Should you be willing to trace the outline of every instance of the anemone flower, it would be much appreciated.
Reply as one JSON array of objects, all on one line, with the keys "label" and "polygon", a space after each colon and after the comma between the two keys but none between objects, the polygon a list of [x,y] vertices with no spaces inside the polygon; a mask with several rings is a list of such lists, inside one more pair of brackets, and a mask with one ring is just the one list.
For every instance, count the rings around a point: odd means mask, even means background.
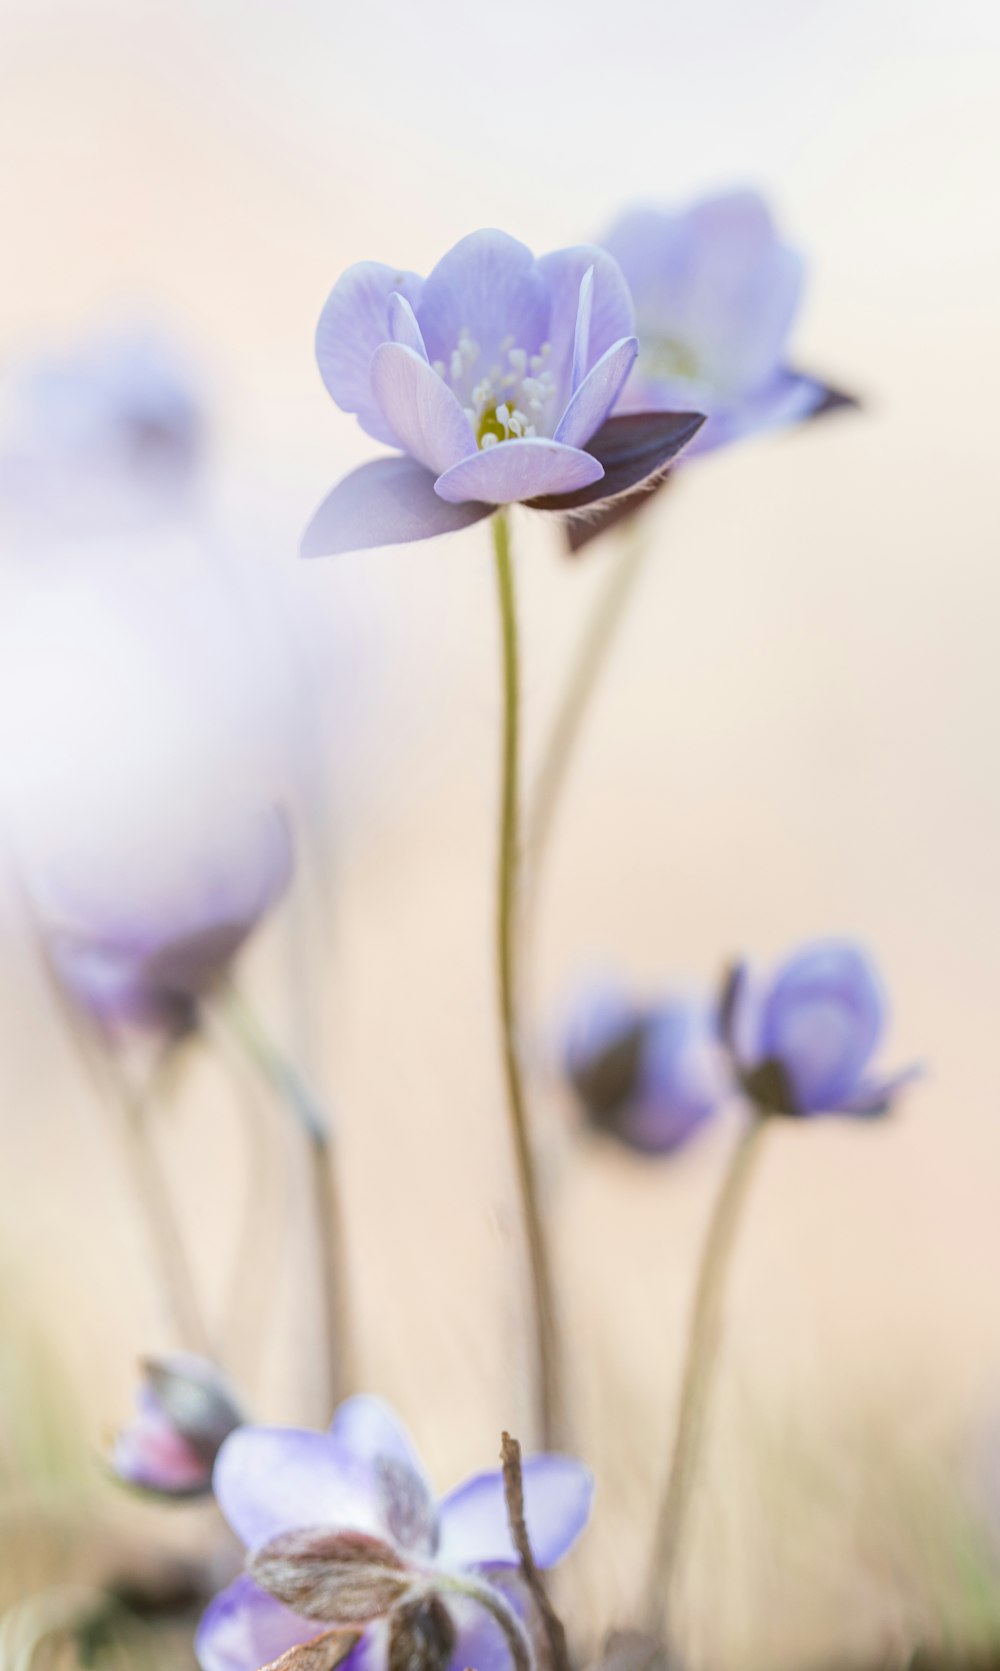
[{"label": "anemone flower", "polygon": [[693,413],[613,418],[614,408],[638,354],[631,297],[617,262],[595,246],[577,246],[536,259],[524,245],[500,231],[482,230],[463,238],[426,277],[368,260],[351,267],[339,278],[320,317],[316,341],[319,370],[332,397],[372,438],[396,450],[394,456],[368,462],[339,483],[317,512],[303,539],[307,557],[422,539],[466,527],[516,501],[543,510],[577,512],[636,488],[661,472],[697,431],[702,419]]},{"label": "anemone flower", "polygon": [[[338,1632],[343,1664],[353,1671],[379,1671],[416,1662],[427,1671],[507,1671],[521,1626],[518,1604],[505,1598],[505,1587],[515,1580],[518,1560],[509,1530],[501,1472],[478,1473],[438,1501],[408,1436],[388,1407],[363,1395],[341,1404],[328,1433],[246,1426],[233,1433],[220,1450],[214,1473],[215,1496],[230,1525],[249,1551],[247,1571],[211,1603],[198,1632],[195,1651],[203,1671],[250,1671],[330,1632]],[[593,1482],[587,1469],[566,1456],[542,1455],[526,1459],[523,1474],[526,1523],[537,1563],[544,1568],[560,1560],[581,1533],[589,1514]]]}]

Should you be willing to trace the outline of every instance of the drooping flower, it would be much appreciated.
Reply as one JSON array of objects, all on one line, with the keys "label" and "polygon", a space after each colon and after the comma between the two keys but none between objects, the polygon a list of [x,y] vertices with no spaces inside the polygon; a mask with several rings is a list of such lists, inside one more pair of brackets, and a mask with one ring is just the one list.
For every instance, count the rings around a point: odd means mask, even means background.
[{"label": "drooping flower", "polygon": [[887,1004],[881,983],[867,952],[852,942],[830,940],[811,944],[789,958],[767,982],[754,981],[742,965],[730,975],[722,1005],[722,1032],[730,1047],[745,1091],[763,1111],[797,1117],[829,1112],[871,1117],[888,1111],[897,1092],[920,1072],[914,1065],[890,1075],[873,1073],[872,1061],[887,1024]]},{"label": "drooping flower", "polygon": [[587,1123],[633,1149],[648,1154],[668,1154],[683,1145],[721,1105],[727,1087],[709,1006],[683,997],[645,1005],[633,1002],[620,988],[604,983],[584,993],[573,1007],[563,1046],[564,1068]]},{"label": "drooping flower", "polygon": [[610,416],[638,353],[631,297],[615,260],[592,245],[564,249],[537,260],[524,245],[498,230],[469,234],[444,256],[427,278],[374,262],[359,263],[342,274],[323,309],[317,332],[317,359],[332,398],[375,439],[399,450],[396,456],[367,463],[343,480],[321,506],[305,535],[302,553],[309,556],[419,539],[469,526],[498,506],[520,501],[547,510],[576,510],[634,488],[658,472],[696,432],[701,419],[689,412],[621,424]]},{"label": "drooping flower", "polygon": [[49,874],[37,899],[41,927],[52,968],[70,999],[112,1037],[135,1028],[179,1039],[198,1025],[200,1007],[230,972],[234,961],[250,934],[287,888],[292,872],[292,844],[287,821],[274,808],[237,818],[213,840],[190,855],[186,873],[164,893],[151,893],[143,900],[88,890],[86,884]]},{"label": "drooping flower", "polygon": [[[345,1663],[355,1671],[383,1671],[416,1662],[425,1671],[507,1671],[511,1657],[498,1623],[452,1585],[486,1572],[499,1578],[516,1566],[500,1472],[479,1474],[437,1500],[407,1434],[387,1407],[371,1397],[355,1397],[340,1406],[328,1433],[244,1426],[226,1441],[216,1463],[213,1488],[224,1515],[249,1551],[248,1571],[210,1604],[199,1629],[195,1647],[202,1671],[252,1671],[330,1630],[353,1629],[360,1637]],[[591,1475],[581,1464],[560,1455],[529,1457],[523,1468],[526,1521],[538,1565],[551,1566],[567,1552],[587,1522],[592,1491]]]},{"label": "drooping flower", "polygon": [[118,1435],[112,1454],[112,1467],[123,1483],[168,1498],[188,1498],[211,1493],[213,1465],[223,1442],[245,1419],[234,1393],[222,1372],[208,1360],[189,1353],[175,1353],[165,1358],[146,1362],[137,1395],[135,1420]]},{"label": "drooping flower", "polygon": [[102,530],[162,516],[188,504],[204,456],[205,422],[195,377],[179,351],[149,327],[125,327],[97,335],[65,354],[48,356],[13,371],[4,389],[2,435],[0,442],[0,507],[37,523],[48,537],[55,528],[75,532]]},{"label": "drooping flower", "polygon": [[751,434],[800,421],[844,399],[819,379],[792,369],[787,360],[788,339],[800,304],[804,279],[803,259],[780,239],[766,203],[753,191],[735,191],[702,200],[682,212],[638,208],[623,214],[600,243],[616,257],[630,287],[636,308],[639,354],[620,402],[621,410],[675,410],[692,407],[707,414],[707,421],[687,452],[688,458]]}]

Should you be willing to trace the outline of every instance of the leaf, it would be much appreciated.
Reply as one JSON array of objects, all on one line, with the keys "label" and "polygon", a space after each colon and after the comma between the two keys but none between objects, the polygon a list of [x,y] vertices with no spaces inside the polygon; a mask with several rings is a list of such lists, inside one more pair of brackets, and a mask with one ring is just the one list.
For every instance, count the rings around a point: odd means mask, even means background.
[{"label": "leaf", "polygon": [[330,1630],[305,1643],[294,1646],[274,1661],[265,1666],[261,1671],[335,1671],[356,1647],[361,1638],[361,1632],[346,1630]]},{"label": "leaf", "polygon": [[409,1590],[412,1576],[399,1554],[385,1541],[359,1532],[314,1529],[280,1535],[252,1555],[247,1563],[250,1576],[264,1590],[302,1616],[343,1625],[367,1624],[389,1612]]}]

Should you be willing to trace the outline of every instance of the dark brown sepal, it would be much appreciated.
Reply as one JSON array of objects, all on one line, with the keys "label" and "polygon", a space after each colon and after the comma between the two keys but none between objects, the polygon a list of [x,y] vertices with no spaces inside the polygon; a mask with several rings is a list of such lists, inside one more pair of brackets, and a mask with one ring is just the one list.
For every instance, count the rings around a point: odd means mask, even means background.
[{"label": "dark brown sepal", "polygon": [[388,1653],[388,1671],[447,1671],[455,1647],[456,1631],[447,1607],[437,1596],[425,1596],[406,1603],[395,1611],[391,1622]]},{"label": "dark brown sepal", "polygon": [[248,1561],[248,1572],[258,1586],[303,1617],[341,1625],[366,1625],[390,1612],[403,1598],[413,1582],[409,1569],[396,1551],[384,1541],[360,1532],[313,1529],[284,1534],[274,1539],[253,1554]]}]

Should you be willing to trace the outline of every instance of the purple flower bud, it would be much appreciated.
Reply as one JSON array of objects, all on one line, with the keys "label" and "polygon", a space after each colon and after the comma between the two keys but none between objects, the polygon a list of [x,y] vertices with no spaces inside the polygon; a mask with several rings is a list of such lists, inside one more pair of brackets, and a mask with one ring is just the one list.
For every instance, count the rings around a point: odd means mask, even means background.
[{"label": "purple flower bud", "polygon": [[180,1353],[144,1364],[144,1379],[136,1392],[136,1418],[117,1438],[111,1462],[116,1474],[129,1485],[167,1497],[178,1498],[208,1494],[211,1490],[212,1472],[219,1449],[230,1433],[243,1424],[244,1417],[227,1380],[213,1364],[194,1355]]},{"label": "purple flower bud", "polygon": [[887,1110],[896,1092],[919,1072],[914,1066],[888,1077],[872,1075],[870,1065],[885,1028],[888,1004],[872,961],[861,947],[847,941],[816,942],[790,957],[766,983],[753,982],[742,967],[731,977],[723,1003],[723,1031],[739,1064],[744,1088],[763,1110],[792,1116],[828,1112],[874,1115]]},{"label": "purple flower bud", "polygon": [[225,977],[246,939],[287,888],[292,868],[291,838],[286,820],[275,809],[246,819],[227,841],[196,854],[186,884],[168,896],[130,904],[89,897],[83,885],[56,884],[49,878],[43,916],[46,940],[53,967],[69,998],[114,1037],[133,1028],[180,1038],[198,1025],[200,1004]]},{"label": "purple flower bud", "polygon": [[564,1046],[564,1067],[588,1122],[632,1149],[657,1155],[671,1152],[685,1143],[719,1106],[726,1090],[709,1007],[689,999],[677,999],[643,1007],[636,1006],[620,990],[604,985],[585,994],[574,1007]]}]

